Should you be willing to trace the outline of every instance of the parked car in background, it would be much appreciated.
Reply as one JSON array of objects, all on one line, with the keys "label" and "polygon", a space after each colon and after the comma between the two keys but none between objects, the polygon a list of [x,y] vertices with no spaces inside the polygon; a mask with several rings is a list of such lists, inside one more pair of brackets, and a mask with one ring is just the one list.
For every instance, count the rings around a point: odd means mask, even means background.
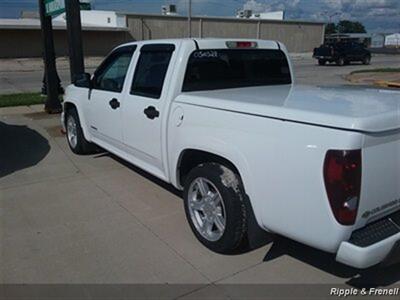
[{"label": "parked car in background", "polygon": [[356,61],[361,62],[365,65],[370,64],[371,60],[371,53],[365,48],[363,44],[354,42],[339,41],[337,42],[331,42],[324,44],[319,47],[314,49],[313,53],[313,57],[318,60],[318,65],[324,65],[328,62],[330,63],[335,62],[338,66],[342,66],[350,63]]},{"label": "parked car in background", "polygon": [[78,154],[89,153],[96,144],[183,191],[185,212],[192,231],[199,241],[211,250],[221,253],[231,253],[243,244],[256,228],[282,235],[325,251],[336,253],[337,261],[360,268],[366,268],[385,260],[400,257],[400,121],[399,92],[374,90],[358,87],[327,88],[295,85],[290,60],[285,46],[278,41],[222,39],[178,39],[142,41],[126,44],[114,49],[92,76],[88,74],[66,89],[62,121],[71,150]]}]

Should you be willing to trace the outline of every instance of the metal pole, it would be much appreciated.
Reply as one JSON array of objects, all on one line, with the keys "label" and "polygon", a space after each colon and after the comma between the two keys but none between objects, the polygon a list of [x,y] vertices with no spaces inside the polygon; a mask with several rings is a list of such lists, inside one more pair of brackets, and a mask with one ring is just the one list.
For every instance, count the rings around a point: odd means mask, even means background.
[{"label": "metal pole", "polygon": [[191,38],[192,36],[191,18],[192,16],[192,0],[188,0],[188,37]]},{"label": "metal pole", "polygon": [[203,20],[201,17],[199,20],[199,38],[203,38]]},{"label": "metal pole", "polygon": [[47,92],[47,98],[45,104],[45,111],[49,113],[60,113],[62,110],[61,102],[60,102],[58,90],[58,76],[56,66],[54,45],[52,24],[52,20],[51,16],[46,16],[46,11],[45,7],[44,0],[38,0],[41,25],[41,29],[43,42],[43,56],[45,69],[45,73]]},{"label": "metal pole", "polygon": [[79,0],[65,0],[67,30],[69,49],[70,68],[71,76],[71,82],[74,83],[77,76],[85,72],[84,65],[84,61],[82,39],[82,31],[80,11],[80,5]]}]

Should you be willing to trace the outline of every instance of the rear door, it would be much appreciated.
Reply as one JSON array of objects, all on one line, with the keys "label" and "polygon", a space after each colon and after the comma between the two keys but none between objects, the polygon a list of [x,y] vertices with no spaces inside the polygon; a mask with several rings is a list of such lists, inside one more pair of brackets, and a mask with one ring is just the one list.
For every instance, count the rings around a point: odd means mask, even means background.
[{"label": "rear door", "polygon": [[135,50],[136,46],[128,46],[117,49],[109,55],[96,71],[93,78],[93,88],[90,95],[89,114],[90,130],[93,136],[107,143],[117,147],[122,143],[122,137],[121,104],[123,100],[125,81],[126,75],[130,65],[132,56]]},{"label": "rear door", "polygon": [[140,52],[129,91],[125,99],[122,119],[124,131],[124,143],[129,149],[132,154],[143,163],[142,167],[156,174],[164,174],[164,168],[162,162],[162,123],[169,111],[164,111],[164,107],[167,107],[167,98],[168,87],[167,82],[173,80],[170,78],[173,71],[175,44],[147,44],[141,47]]}]

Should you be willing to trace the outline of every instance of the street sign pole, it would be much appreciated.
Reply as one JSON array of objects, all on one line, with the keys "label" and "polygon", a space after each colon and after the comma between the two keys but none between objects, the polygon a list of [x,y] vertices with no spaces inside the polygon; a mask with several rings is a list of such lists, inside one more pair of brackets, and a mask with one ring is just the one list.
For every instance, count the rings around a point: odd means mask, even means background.
[{"label": "street sign pole", "polygon": [[70,68],[71,74],[71,82],[75,83],[76,77],[85,72],[84,67],[84,61],[82,41],[82,34],[80,10],[80,0],[65,0],[65,7],[66,15],[67,29],[69,49]]},{"label": "street sign pole", "polygon": [[45,104],[45,111],[49,113],[60,113],[62,110],[61,102],[60,102],[58,90],[58,76],[56,67],[55,54],[53,35],[52,22],[51,16],[46,16],[46,10],[44,0],[38,0],[39,4],[39,9],[41,25],[42,36],[43,42],[43,56],[45,68],[45,74],[47,85],[47,98]]}]

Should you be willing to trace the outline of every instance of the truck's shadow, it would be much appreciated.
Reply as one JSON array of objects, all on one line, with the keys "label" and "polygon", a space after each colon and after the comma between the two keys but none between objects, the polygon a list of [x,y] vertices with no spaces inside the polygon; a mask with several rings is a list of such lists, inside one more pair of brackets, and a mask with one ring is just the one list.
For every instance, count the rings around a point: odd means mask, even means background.
[{"label": "truck's shadow", "polygon": [[19,170],[27,168],[37,164],[39,162],[50,152],[50,146],[47,139],[42,136],[42,135],[26,126],[11,125],[0,121],[0,178]]},{"label": "truck's shadow", "polygon": [[399,264],[388,267],[378,266],[363,270],[356,269],[342,264],[335,261],[335,255],[322,251],[316,249],[283,237],[275,237],[273,245],[265,256],[264,261],[267,262],[284,255],[287,255],[310,265],[323,271],[338,277],[348,279],[345,284],[358,288],[364,288],[388,286],[397,282],[400,280],[400,266]]},{"label": "truck's shadow", "polygon": [[[250,244],[246,243],[236,252],[231,254],[238,255],[252,251],[272,243],[272,245],[269,249],[264,258],[265,263],[285,255],[289,256],[335,276],[342,278],[347,279],[346,284],[358,288],[364,288],[386,286],[396,283],[400,280],[400,265],[395,265],[388,267],[375,267],[365,270],[361,270],[349,267],[335,261],[335,255],[322,251],[316,249],[294,241],[280,236],[275,236],[268,234],[258,236],[259,240],[255,240]],[[176,189],[172,186],[131,164],[109,153],[105,152],[98,156],[107,156],[111,157],[135,172],[158,185],[182,199],[182,192]]]}]

